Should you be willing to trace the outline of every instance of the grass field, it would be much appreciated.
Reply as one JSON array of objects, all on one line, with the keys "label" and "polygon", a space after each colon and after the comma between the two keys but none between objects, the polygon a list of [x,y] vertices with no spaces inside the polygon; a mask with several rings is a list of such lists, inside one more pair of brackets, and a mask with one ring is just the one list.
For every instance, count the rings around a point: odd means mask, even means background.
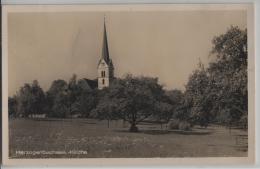
[{"label": "grass field", "polygon": [[70,157],[80,158],[111,157],[117,158],[126,157],[206,157],[247,156],[247,131],[235,129],[229,130],[224,127],[218,126],[209,126],[206,130],[195,126],[192,130],[186,132],[182,131],[161,129],[160,125],[152,124],[143,124],[139,125],[140,132],[136,133],[128,133],[128,126],[123,126],[122,121],[115,121],[111,123],[110,128],[107,128],[107,122],[87,119],[68,119],[64,120],[52,119],[44,119],[40,120],[32,119],[13,119],[9,121],[10,136],[9,134],[9,154],[11,158],[53,158]]}]

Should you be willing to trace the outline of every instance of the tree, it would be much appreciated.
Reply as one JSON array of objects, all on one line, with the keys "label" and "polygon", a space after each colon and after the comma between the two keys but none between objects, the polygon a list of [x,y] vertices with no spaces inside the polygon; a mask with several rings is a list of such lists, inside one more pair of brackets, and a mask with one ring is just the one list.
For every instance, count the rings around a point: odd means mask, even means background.
[{"label": "tree", "polygon": [[106,99],[101,100],[98,105],[98,107],[102,104],[103,113],[108,113],[106,112],[113,113],[108,116],[122,119],[129,122],[131,124],[130,131],[133,132],[139,131],[136,125],[153,114],[156,109],[155,103],[157,102],[163,93],[162,86],[158,84],[158,78],[142,77],[134,77],[128,74],[122,79],[115,79],[112,83],[108,89],[105,89],[106,93],[105,94]]},{"label": "tree", "polygon": [[45,103],[45,94],[44,92],[39,85],[38,81],[36,80],[34,80],[31,87],[32,99],[32,111],[37,114],[39,114],[44,113]]},{"label": "tree", "polygon": [[8,97],[8,111],[9,117],[17,117],[18,113],[18,101],[16,95],[12,96],[14,97]]},{"label": "tree", "polygon": [[51,117],[64,118],[66,118],[68,113],[68,98],[66,92],[59,92],[61,93],[56,93],[58,94],[54,97],[53,104],[51,113]]},{"label": "tree", "polygon": [[66,104],[67,102],[67,96],[66,94],[68,89],[68,85],[66,81],[62,80],[58,79],[60,80],[56,80],[52,83],[50,88],[47,92],[47,103],[49,110],[49,116],[52,117],[65,117],[67,110],[68,112]]},{"label": "tree", "polygon": [[184,97],[184,95],[182,91],[176,89],[174,90],[166,91],[165,93],[166,97],[163,101],[170,105],[167,106],[167,107],[171,106],[171,108],[170,109],[168,108],[166,109],[172,110],[165,114],[166,115],[165,118],[166,122],[168,123],[171,118],[181,118],[181,113],[184,117],[183,111],[182,113],[181,108],[183,106],[184,102],[183,103]]},{"label": "tree", "polygon": [[26,83],[19,91],[17,97],[18,106],[17,109],[19,116],[25,117],[29,117],[32,114],[37,114],[44,113],[45,95],[42,89],[39,85],[37,80],[34,80],[32,84],[32,85]]},{"label": "tree", "polygon": [[31,88],[30,84],[26,83],[23,87],[21,87],[18,93],[18,112],[19,116],[26,117],[27,117],[31,114],[33,113],[31,108],[32,106],[31,107],[32,101],[31,92]]},{"label": "tree", "polygon": [[216,37],[213,40],[213,47],[210,54],[215,60],[209,63],[208,68],[204,68],[203,64],[199,63],[199,68],[193,72],[189,79],[188,84],[187,82],[183,105],[180,109],[182,113],[180,114],[192,119],[195,123],[197,122],[201,125],[206,126],[211,121],[216,121],[230,125],[242,121],[246,121],[248,104],[247,91],[247,35],[246,30],[241,30],[237,27],[230,26],[226,33]]},{"label": "tree", "polygon": [[213,48],[211,54],[217,61],[210,63],[208,70],[212,86],[212,92],[216,92],[216,101],[213,108],[215,111],[219,110],[217,115],[219,120],[221,120],[228,124],[238,123],[242,117],[247,117],[248,107],[248,99],[247,76],[247,57],[248,59],[247,50],[247,30],[242,30],[237,27],[231,26],[226,33],[216,37],[213,40]]},{"label": "tree", "polygon": [[110,125],[110,121],[112,120],[115,120],[120,119],[120,115],[119,117],[118,114],[119,109],[118,104],[116,99],[111,99],[109,94],[107,93],[108,91],[108,89],[104,88],[106,89],[103,89],[101,94],[102,96],[99,101],[96,108],[94,109],[93,113],[95,114],[94,117],[99,119],[102,120],[107,120],[107,126],[109,129]]},{"label": "tree", "polygon": [[177,109],[180,105],[183,97],[183,93],[179,90],[176,89],[174,90],[163,91],[163,95],[162,93],[160,97],[155,103],[156,111],[155,110],[153,116],[160,124],[162,130],[162,125],[169,122],[171,118],[173,118],[175,113]]},{"label": "tree", "polygon": [[183,98],[183,92],[180,90],[175,89],[175,90],[166,91],[165,94],[167,96],[168,100],[167,102],[169,102],[171,104],[176,106],[180,104]]},{"label": "tree", "polygon": [[94,109],[96,108],[98,100],[97,92],[99,91],[95,90],[82,90],[80,95],[77,97],[79,97],[78,101],[79,99],[79,112],[81,113],[82,117],[88,117],[92,114],[89,113]]},{"label": "tree", "polygon": [[211,112],[213,102],[212,97],[212,92],[211,94],[210,89],[209,78],[207,72],[202,63],[199,63],[199,68],[192,73],[194,74],[191,75],[187,84],[185,93],[186,97],[187,97],[191,98],[191,102],[192,106],[190,108],[190,117],[192,122],[194,123],[198,123],[202,126],[203,126],[207,127],[208,123],[213,119]]},{"label": "tree", "polygon": [[58,80],[54,80],[51,85],[51,86],[47,92],[50,97],[54,97],[56,94],[64,92],[67,90],[68,86],[67,82],[63,80],[59,79]]},{"label": "tree", "polygon": [[162,128],[163,123],[168,123],[171,118],[173,114],[174,110],[173,107],[174,109],[173,105],[170,104],[166,102],[158,101],[156,103],[156,111],[154,112],[154,116],[159,122],[161,126],[161,130]]},{"label": "tree", "polygon": [[55,80],[52,84],[50,88],[47,93],[47,98],[50,109],[51,115],[49,116],[56,117],[60,117],[64,118],[68,117],[72,117],[73,114],[78,112],[79,114],[80,110],[83,110],[85,114],[86,109],[88,106],[85,100],[87,97],[88,92],[86,91],[81,90],[81,89],[78,85],[77,77],[74,73],[68,83],[66,81],[62,80]]}]

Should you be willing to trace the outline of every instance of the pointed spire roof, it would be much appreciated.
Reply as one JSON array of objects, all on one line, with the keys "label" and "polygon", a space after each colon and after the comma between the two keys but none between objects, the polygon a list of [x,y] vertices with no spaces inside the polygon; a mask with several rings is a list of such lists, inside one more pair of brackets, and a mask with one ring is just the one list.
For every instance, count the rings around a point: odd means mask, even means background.
[{"label": "pointed spire roof", "polygon": [[104,15],[104,26],[103,41],[102,55],[102,59],[104,59],[108,64],[110,60],[109,55],[108,43],[106,29],[106,19]]}]

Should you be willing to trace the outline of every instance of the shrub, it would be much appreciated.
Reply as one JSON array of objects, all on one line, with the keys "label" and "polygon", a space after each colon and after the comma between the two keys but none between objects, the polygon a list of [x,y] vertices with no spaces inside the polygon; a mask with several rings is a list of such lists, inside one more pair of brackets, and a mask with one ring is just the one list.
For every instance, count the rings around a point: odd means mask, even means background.
[{"label": "shrub", "polygon": [[190,123],[186,122],[187,121],[183,121],[179,123],[179,129],[185,131],[190,131],[191,130],[191,126]]},{"label": "shrub", "polygon": [[180,121],[176,119],[174,119],[170,121],[168,125],[169,127],[169,129],[179,129],[179,125]]},{"label": "shrub", "polygon": [[191,125],[189,122],[177,120],[178,119],[174,119],[170,121],[169,124],[169,129],[177,130],[190,131],[192,126]]}]

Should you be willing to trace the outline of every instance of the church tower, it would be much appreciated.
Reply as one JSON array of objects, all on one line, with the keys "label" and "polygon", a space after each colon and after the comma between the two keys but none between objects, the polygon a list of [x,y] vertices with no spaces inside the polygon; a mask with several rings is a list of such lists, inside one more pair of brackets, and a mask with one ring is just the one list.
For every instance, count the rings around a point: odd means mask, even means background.
[{"label": "church tower", "polygon": [[114,67],[112,61],[109,56],[108,42],[107,38],[106,25],[106,21],[104,16],[104,26],[103,41],[102,54],[100,59],[98,63],[98,89],[103,89],[104,87],[108,87],[111,81],[114,77]]}]

